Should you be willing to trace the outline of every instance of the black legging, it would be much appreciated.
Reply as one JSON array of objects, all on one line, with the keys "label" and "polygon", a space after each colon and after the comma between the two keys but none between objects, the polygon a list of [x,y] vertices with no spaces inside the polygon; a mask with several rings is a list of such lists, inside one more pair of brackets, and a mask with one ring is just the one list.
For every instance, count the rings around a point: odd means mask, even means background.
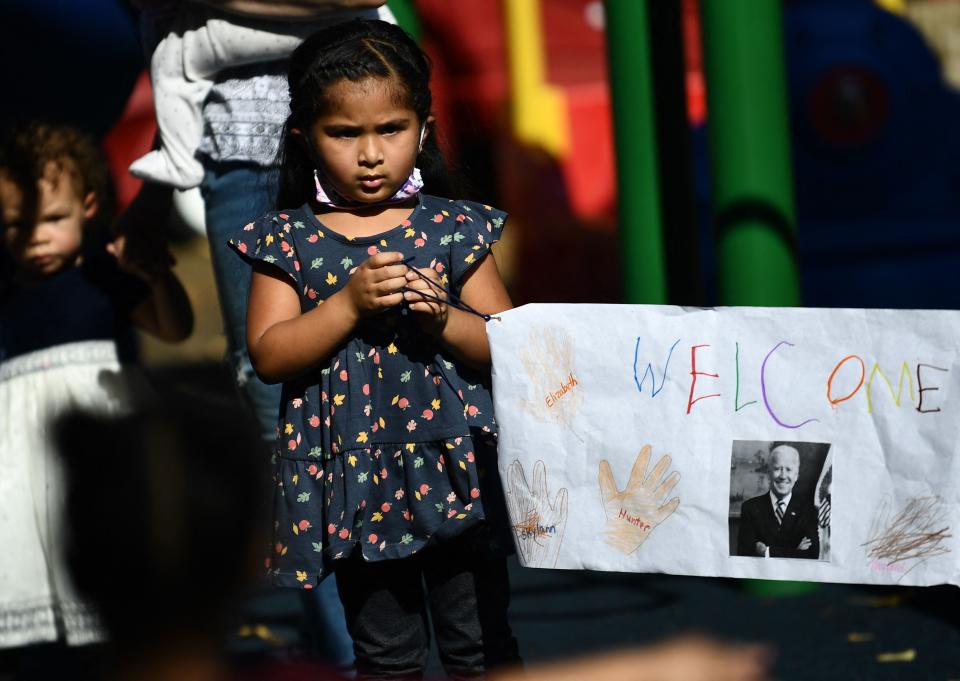
[{"label": "black legging", "polygon": [[492,668],[521,662],[508,620],[509,588],[505,557],[489,549],[487,526],[482,525],[454,538],[443,542],[409,558],[366,563],[358,551],[336,566],[337,585],[347,618],[347,627],[353,639],[359,680],[421,679],[426,661],[430,639],[427,609],[433,622],[440,659],[448,676],[455,681],[481,678]]}]

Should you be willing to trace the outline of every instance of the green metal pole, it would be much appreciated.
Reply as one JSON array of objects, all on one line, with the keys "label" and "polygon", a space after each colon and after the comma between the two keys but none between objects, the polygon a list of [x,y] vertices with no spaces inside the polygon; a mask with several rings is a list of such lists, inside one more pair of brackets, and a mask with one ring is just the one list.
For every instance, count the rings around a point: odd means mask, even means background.
[{"label": "green metal pole", "polygon": [[[719,233],[717,238],[720,301],[726,305],[792,306],[799,304],[798,276],[792,249],[795,224],[790,153],[781,7],[781,0],[701,0],[708,101],[714,212]],[[760,595],[775,597],[802,594],[816,587],[812,583],[747,579],[746,588]]]},{"label": "green metal pole", "polygon": [[647,0],[606,0],[606,29],[608,61],[615,140],[620,230],[620,253],[626,303],[667,303],[667,293],[662,232],[653,95],[653,83],[648,32],[648,13]]},{"label": "green metal pole", "polygon": [[413,0],[389,0],[387,6],[394,15],[399,26],[409,33],[418,43],[422,41],[422,27]]},{"label": "green metal pole", "polygon": [[793,254],[794,213],[783,40],[781,0],[701,0],[708,99],[714,210],[718,232],[717,245],[720,303],[728,305],[790,306],[799,304],[798,274]]}]

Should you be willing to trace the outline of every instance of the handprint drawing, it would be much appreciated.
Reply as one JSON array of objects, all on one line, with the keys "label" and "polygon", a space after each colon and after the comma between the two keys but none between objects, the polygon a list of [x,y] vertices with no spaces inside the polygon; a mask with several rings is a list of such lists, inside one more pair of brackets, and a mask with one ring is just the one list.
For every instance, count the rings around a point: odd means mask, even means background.
[{"label": "handprint drawing", "polygon": [[534,393],[534,399],[521,402],[521,408],[539,418],[555,421],[567,426],[573,425],[581,405],[582,397],[574,365],[574,354],[572,342],[564,332],[548,326],[535,334],[531,332],[527,346],[519,350],[519,355]]},{"label": "handprint drawing", "polygon": [[567,488],[561,488],[552,504],[549,497],[546,480],[546,468],[543,461],[538,460],[534,467],[532,488],[528,486],[522,465],[516,460],[509,467],[507,481],[507,503],[512,526],[523,564],[530,567],[555,567],[562,542],[567,518]]},{"label": "handprint drawing", "polygon": [[606,518],[605,541],[613,548],[625,554],[631,554],[639,548],[654,529],[676,510],[681,502],[678,496],[664,504],[660,503],[681,478],[676,470],[660,483],[661,478],[670,466],[672,457],[665,455],[658,460],[650,474],[646,474],[652,447],[648,444],[642,448],[636,459],[626,487],[623,491],[619,491],[610,466],[606,459],[599,463],[599,488]]}]

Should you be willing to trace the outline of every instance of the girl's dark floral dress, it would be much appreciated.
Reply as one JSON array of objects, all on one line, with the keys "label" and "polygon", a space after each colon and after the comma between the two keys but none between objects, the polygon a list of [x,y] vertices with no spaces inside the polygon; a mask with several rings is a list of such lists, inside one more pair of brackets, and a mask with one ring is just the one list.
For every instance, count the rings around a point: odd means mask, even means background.
[{"label": "girl's dark floral dress", "polygon": [[[490,489],[497,490],[495,454],[496,429],[488,378],[449,358],[437,342],[421,331],[413,316],[400,308],[365,319],[326,364],[284,384],[279,416],[275,474],[274,542],[269,563],[272,577],[279,585],[311,588],[330,570],[330,561],[345,557],[358,548],[366,561],[409,557],[431,542],[459,534],[485,517],[480,491],[482,470],[490,470]],[[271,263],[290,276],[299,295],[305,313],[343,287],[356,267],[377,251],[400,251],[411,267],[436,269],[445,287],[459,292],[465,274],[483,258],[502,232],[505,214],[489,206],[422,195],[411,216],[395,228],[374,236],[349,239],[322,225],[309,207],[268,214],[244,227],[229,244],[247,259]]]}]

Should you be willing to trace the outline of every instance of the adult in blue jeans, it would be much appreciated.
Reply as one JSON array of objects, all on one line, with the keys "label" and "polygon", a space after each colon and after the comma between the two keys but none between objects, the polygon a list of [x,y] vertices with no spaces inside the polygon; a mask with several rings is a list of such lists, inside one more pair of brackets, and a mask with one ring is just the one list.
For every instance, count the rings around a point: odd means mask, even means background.
[{"label": "adult in blue jeans", "polygon": [[[256,412],[263,437],[274,443],[280,392],[280,384],[266,385],[254,373],[246,350],[245,327],[250,268],[225,246],[230,233],[273,207],[276,189],[276,169],[250,163],[205,161],[206,172],[201,189],[205,204],[205,217],[213,267],[223,316],[230,363],[238,385],[250,401]],[[346,629],[344,613],[338,597],[335,580],[331,577],[321,582],[317,589],[297,592],[302,600],[308,630],[316,634],[314,644],[322,656],[339,669],[351,668],[354,659],[351,639]]]},{"label": "adult in blue jeans", "polygon": [[[253,371],[246,349],[246,308],[251,270],[226,245],[232,233],[274,207],[277,183],[277,156],[283,125],[289,113],[285,60],[236,66],[218,73],[202,107],[203,136],[196,154],[205,171],[200,189],[205,203],[205,220],[212,262],[224,324],[229,360],[238,385],[255,409],[263,438],[274,441],[280,397],[280,386],[263,384]],[[198,0],[220,11],[220,21],[234,16],[239,23],[249,18],[275,20],[281,31],[283,22],[337,22],[360,16],[393,20],[382,0]],[[309,630],[316,633],[315,645],[334,666],[343,669],[353,666],[353,645],[345,626],[345,618],[332,575],[313,590],[300,592]],[[157,206],[169,205],[172,188],[146,184],[123,223],[143,226],[162,213]],[[177,0],[138,0],[143,13],[144,41],[148,48],[163,37],[164,25],[177,10]]]}]

